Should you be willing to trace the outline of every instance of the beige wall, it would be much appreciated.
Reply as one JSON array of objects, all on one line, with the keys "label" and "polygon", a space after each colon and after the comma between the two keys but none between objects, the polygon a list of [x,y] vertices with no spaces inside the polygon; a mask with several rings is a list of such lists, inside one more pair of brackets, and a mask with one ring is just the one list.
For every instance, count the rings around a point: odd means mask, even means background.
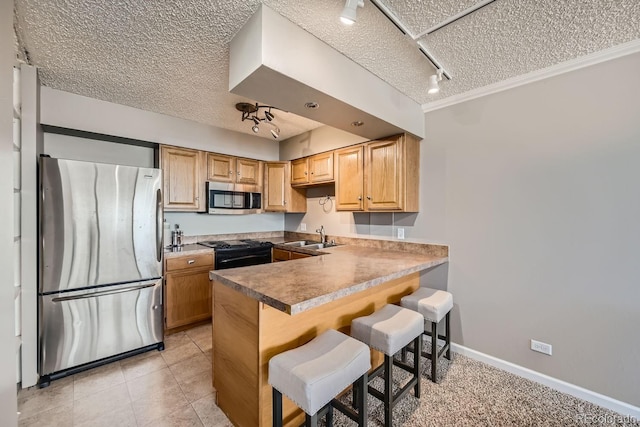
[{"label": "beige wall", "polygon": [[[421,192],[424,197],[414,236],[450,243],[449,290],[455,295],[454,342],[640,407],[640,345],[637,328],[640,323],[640,267],[638,245],[640,238],[640,83],[640,53],[628,56],[426,114],[427,137],[422,143],[422,164],[435,166],[422,168]],[[552,357],[530,351],[530,338],[553,344]]]},{"label": "beige wall", "polygon": [[322,126],[320,127],[280,142],[280,150],[279,155],[281,160],[289,160],[303,157],[317,153],[331,150],[360,143],[366,141],[365,138],[328,126]]},{"label": "beige wall", "polygon": [[[421,143],[420,214],[364,214],[336,213],[333,206],[319,206],[319,200],[334,193],[333,186],[310,189],[307,214],[286,214],[285,230],[298,231],[304,222],[311,233],[322,223],[328,234],[395,239],[397,228],[404,227],[407,240],[450,244],[448,288],[454,295],[453,341],[469,348],[640,407],[640,346],[636,330],[640,322],[640,267],[638,245],[640,238],[640,199],[637,185],[640,180],[640,54],[635,54],[438,110],[426,114],[426,138]],[[530,338],[553,344],[553,357],[530,351]],[[326,150],[328,146],[316,141],[304,155]],[[283,146],[280,153],[295,151],[297,158],[302,151]]]}]

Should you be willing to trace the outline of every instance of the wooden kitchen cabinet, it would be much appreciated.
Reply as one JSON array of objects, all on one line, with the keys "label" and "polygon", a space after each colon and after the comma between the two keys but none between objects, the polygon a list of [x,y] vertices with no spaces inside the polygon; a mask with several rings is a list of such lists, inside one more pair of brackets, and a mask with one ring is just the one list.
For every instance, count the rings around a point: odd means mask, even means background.
[{"label": "wooden kitchen cabinet", "polygon": [[264,177],[263,208],[266,211],[279,212],[306,212],[306,195],[304,191],[292,188],[289,180],[290,174],[290,162],[267,162],[265,165]]},{"label": "wooden kitchen cabinet", "polygon": [[291,185],[306,185],[309,181],[309,166],[308,158],[305,157],[291,161]]},{"label": "wooden kitchen cabinet", "polygon": [[364,211],[364,146],[360,145],[342,149],[335,152],[336,167],[335,168],[335,184],[336,206],[336,211]]},{"label": "wooden kitchen cabinet", "polygon": [[333,182],[334,178],[334,166],[333,164],[334,156],[333,152],[327,152],[291,161],[291,186],[312,185],[323,183]]},{"label": "wooden kitchen cabinet", "polygon": [[278,262],[291,260],[304,258],[314,256],[312,255],[298,252],[294,251],[285,250],[277,248],[273,248],[272,253],[272,262]]},{"label": "wooden kitchen cabinet", "polygon": [[[253,159],[241,158],[213,153],[207,153],[207,180],[219,182],[239,184],[253,186],[261,186],[261,181],[260,166],[261,162]],[[249,190],[239,189],[238,191],[251,191]]]},{"label": "wooden kitchen cabinet", "polygon": [[205,211],[205,199],[204,176],[201,169],[203,152],[197,150],[161,145],[160,150],[160,160],[163,173],[164,211]]},{"label": "wooden kitchen cabinet", "polygon": [[291,251],[281,249],[277,248],[273,248],[272,251],[272,262],[276,262],[287,261],[291,259]]},{"label": "wooden kitchen cabinet", "polygon": [[351,147],[336,151],[336,210],[351,211],[386,211],[417,212],[419,208],[419,139],[407,134],[401,134],[357,146]]},{"label": "wooden kitchen cabinet", "polygon": [[214,269],[213,254],[209,253],[166,258],[165,263],[165,296],[164,300],[165,316],[165,330],[169,330],[187,325],[211,318],[212,312],[212,285],[209,279],[209,271]]}]

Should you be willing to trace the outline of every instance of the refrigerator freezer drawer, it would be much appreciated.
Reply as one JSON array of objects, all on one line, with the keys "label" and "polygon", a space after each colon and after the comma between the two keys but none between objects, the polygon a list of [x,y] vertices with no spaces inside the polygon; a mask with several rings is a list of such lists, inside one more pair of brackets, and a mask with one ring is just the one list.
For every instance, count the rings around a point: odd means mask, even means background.
[{"label": "refrigerator freezer drawer", "polygon": [[157,343],[163,341],[162,279],[114,286],[95,288],[83,291],[62,293],[40,296],[41,319],[40,324],[40,375],[47,375],[55,372]]}]

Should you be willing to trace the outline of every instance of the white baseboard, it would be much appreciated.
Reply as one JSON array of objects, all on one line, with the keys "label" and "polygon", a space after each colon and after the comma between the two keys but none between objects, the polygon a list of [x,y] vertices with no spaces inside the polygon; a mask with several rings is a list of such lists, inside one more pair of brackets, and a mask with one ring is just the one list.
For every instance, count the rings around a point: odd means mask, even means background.
[{"label": "white baseboard", "polygon": [[477,351],[452,342],[451,347],[452,351],[522,377],[544,385],[556,390],[573,396],[598,405],[623,415],[631,417],[636,420],[640,420],[640,408],[581,387],[549,376],[495,357]]}]

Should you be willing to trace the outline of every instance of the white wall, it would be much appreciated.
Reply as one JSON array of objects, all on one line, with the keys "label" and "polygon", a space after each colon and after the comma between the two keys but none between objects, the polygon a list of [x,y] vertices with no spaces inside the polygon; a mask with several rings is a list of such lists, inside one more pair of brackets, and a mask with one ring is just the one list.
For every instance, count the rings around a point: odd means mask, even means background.
[{"label": "white wall", "polygon": [[0,194],[3,200],[3,211],[2,218],[5,226],[0,228],[0,248],[3,255],[0,259],[0,269],[2,276],[0,283],[0,340],[3,344],[0,348],[0,418],[3,426],[17,426],[16,350],[15,321],[14,257],[12,256],[14,249],[14,155],[13,132],[13,67],[15,60],[13,32],[13,1],[2,1],[0,5]]},{"label": "white wall", "polygon": [[44,133],[44,153],[56,158],[116,164],[131,166],[154,168],[154,149],[150,148],[105,141],[51,133]]},{"label": "white wall", "polygon": [[[43,124],[147,141],[263,160],[279,160],[279,146],[277,142],[182,119],[81,96],[49,88],[43,87],[41,91],[41,120]],[[282,230],[284,226],[284,214],[278,213],[245,216],[241,215],[228,216],[165,212],[165,220],[172,225],[178,223],[186,235],[232,233],[248,231],[267,231]],[[105,157],[105,161],[120,159],[132,150],[131,146],[124,146],[115,153],[107,153],[102,149],[98,152]],[[71,156],[73,138],[66,137],[66,143],[59,145]],[[59,135],[47,134],[48,147],[53,147],[60,139]],[[138,153],[132,155],[145,157],[145,148]],[[86,152],[91,153],[92,149],[86,147]],[[104,145],[96,142],[92,144]]]},{"label": "white wall", "polygon": [[[636,329],[640,323],[640,267],[638,247],[640,240],[640,83],[640,54],[635,54],[432,112],[426,115],[427,137],[422,143],[422,165],[435,166],[422,168],[421,192],[424,198],[413,235],[426,239],[443,240],[450,244],[449,288],[456,303],[453,316],[454,341],[465,346],[640,407],[640,343]],[[553,344],[553,357],[533,352],[528,347],[530,338]]]},{"label": "white wall", "polygon": [[278,160],[278,143],[274,141],[161,114],[138,109],[43,87],[41,93],[41,120],[42,124],[62,127],[165,144],[192,148],[219,153],[249,157],[264,160]]}]

